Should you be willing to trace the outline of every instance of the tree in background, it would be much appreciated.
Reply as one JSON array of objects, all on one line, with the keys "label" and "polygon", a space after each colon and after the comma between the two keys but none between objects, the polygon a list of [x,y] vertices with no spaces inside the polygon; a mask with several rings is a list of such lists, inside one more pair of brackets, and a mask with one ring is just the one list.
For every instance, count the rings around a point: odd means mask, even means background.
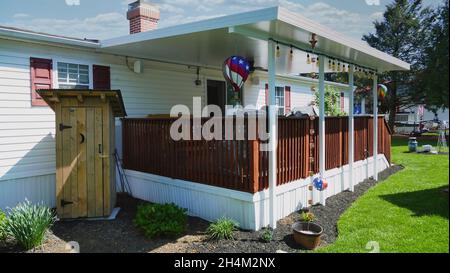
[{"label": "tree in background", "polygon": [[[336,90],[333,86],[328,86],[328,84],[325,88],[325,115],[330,116],[344,116],[348,114],[343,111],[341,110],[340,105],[340,92]],[[317,90],[315,93],[315,104],[319,106],[319,93]]]},{"label": "tree in background", "polygon": [[433,20],[429,39],[429,43],[425,50],[425,68],[417,74],[417,80],[415,88],[415,97],[426,105],[426,108],[436,113],[440,108],[449,108],[449,27],[449,1],[445,0],[442,5],[433,12],[432,17]]},{"label": "tree in background", "polygon": [[363,36],[363,40],[373,47],[411,64],[411,72],[400,72],[396,71],[384,73],[379,77],[379,82],[389,82],[389,94],[386,100],[389,112],[389,125],[393,130],[395,121],[396,111],[399,106],[410,104],[414,102],[416,91],[412,88],[403,88],[404,91],[401,96],[397,96],[399,87],[404,86],[412,86],[415,81],[416,73],[425,67],[424,56],[425,50],[429,45],[429,34],[431,30],[431,21],[430,10],[427,8],[423,8],[421,0],[396,0],[391,4],[387,5],[387,8],[383,15],[383,20],[374,22],[375,32]]}]

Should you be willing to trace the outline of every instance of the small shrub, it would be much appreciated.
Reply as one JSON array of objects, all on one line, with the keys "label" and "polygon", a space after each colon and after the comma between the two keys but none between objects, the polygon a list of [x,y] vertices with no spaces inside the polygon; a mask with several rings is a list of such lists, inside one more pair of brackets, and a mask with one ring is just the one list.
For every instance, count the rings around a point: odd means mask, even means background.
[{"label": "small shrub", "polygon": [[234,239],[234,231],[236,231],[238,224],[232,220],[228,218],[221,218],[215,222],[210,224],[206,232],[207,233],[210,240],[221,240],[226,239],[224,240]]},{"label": "small shrub", "polygon": [[260,233],[260,239],[263,241],[268,243],[268,242],[272,241],[273,235],[273,230],[269,227],[265,228],[263,228]]},{"label": "small shrub", "polygon": [[0,241],[5,240],[7,236],[6,227],[6,223],[7,219],[5,214],[1,209],[0,212]]},{"label": "small shrub", "polygon": [[315,215],[311,212],[302,212],[301,215],[301,220],[305,222],[313,222],[315,219]]},{"label": "small shrub", "polygon": [[19,204],[10,210],[6,224],[6,232],[15,238],[19,245],[28,250],[38,246],[43,242],[46,231],[52,226],[56,219],[54,213],[48,208],[42,205],[34,205],[27,200],[24,202]]},{"label": "small shrub", "polygon": [[142,204],[138,206],[136,215],[133,223],[139,228],[143,230],[145,235],[149,238],[162,235],[167,236],[172,236],[182,234],[185,230],[187,219],[186,210],[177,206],[174,204],[146,204]]}]

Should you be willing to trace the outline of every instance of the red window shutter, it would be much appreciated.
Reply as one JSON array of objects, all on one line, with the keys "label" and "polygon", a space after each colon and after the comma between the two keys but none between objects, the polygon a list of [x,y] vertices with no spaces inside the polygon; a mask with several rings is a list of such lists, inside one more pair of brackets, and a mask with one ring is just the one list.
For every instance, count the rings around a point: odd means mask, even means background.
[{"label": "red window shutter", "polygon": [[289,86],[285,86],[285,112],[287,113],[291,111],[291,87]]},{"label": "red window shutter", "polygon": [[47,106],[46,102],[42,98],[36,91],[40,89],[52,89],[52,60],[48,59],[30,58],[31,87],[31,106]]},{"label": "red window shutter", "polygon": [[111,89],[110,78],[110,67],[106,66],[93,65],[93,87],[94,89],[103,90],[109,90]]},{"label": "red window shutter", "polygon": [[340,105],[341,111],[344,111],[345,107],[345,96],[343,92],[341,92],[340,101]]},{"label": "red window shutter", "polygon": [[268,84],[265,84],[265,103],[268,107],[269,103],[269,88]]}]

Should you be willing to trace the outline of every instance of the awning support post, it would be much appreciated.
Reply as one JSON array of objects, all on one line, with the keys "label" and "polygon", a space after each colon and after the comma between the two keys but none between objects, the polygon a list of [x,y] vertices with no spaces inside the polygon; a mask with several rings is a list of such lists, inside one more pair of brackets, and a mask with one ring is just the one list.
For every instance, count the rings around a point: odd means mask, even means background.
[{"label": "awning support post", "polygon": [[275,76],[276,72],[275,57],[275,49],[276,45],[273,40],[268,40],[268,75],[269,109],[269,178],[269,196],[270,200],[269,202],[270,226],[275,230],[277,222],[276,207],[276,200],[277,170],[276,171],[277,165],[277,110],[275,98]]},{"label": "awning support post", "polygon": [[373,179],[377,181],[378,181],[378,169],[377,165],[378,153],[378,91],[377,93],[378,78],[377,74],[374,74],[373,81],[373,166],[374,170]]},{"label": "awning support post", "polygon": [[349,106],[348,137],[348,143],[349,147],[348,148],[349,176],[349,189],[352,193],[354,191],[353,174],[354,152],[354,65],[350,65],[348,70],[349,78]]},{"label": "awning support post", "polygon": [[[323,179],[325,175],[325,154],[326,156],[325,149],[325,57],[320,55],[319,72],[319,169],[320,175]],[[324,191],[320,191],[320,204],[325,205]]]}]

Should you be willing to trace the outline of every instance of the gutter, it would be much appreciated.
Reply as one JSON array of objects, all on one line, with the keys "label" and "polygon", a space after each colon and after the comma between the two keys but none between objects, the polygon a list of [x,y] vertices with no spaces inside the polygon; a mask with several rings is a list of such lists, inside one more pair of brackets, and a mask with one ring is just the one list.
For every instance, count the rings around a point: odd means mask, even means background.
[{"label": "gutter", "polygon": [[0,27],[0,38],[10,39],[40,42],[47,43],[55,43],[64,45],[68,45],[89,48],[95,49],[100,48],[100,43],[88,40],[77,39],[73,38],[57,36],[47,34],[32,32],[25,31],[17,29],[13,29]]}]

